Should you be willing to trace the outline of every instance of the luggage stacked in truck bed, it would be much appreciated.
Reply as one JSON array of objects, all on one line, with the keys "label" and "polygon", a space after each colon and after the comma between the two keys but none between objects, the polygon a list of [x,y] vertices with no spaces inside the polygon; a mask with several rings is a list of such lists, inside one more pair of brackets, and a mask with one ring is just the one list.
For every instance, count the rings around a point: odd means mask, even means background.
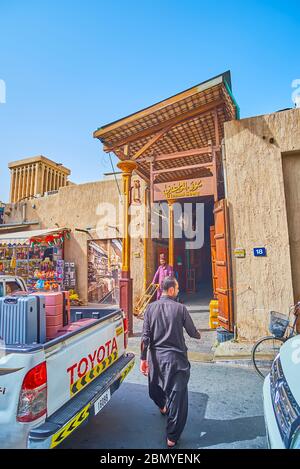
[{"label": "luggage stacked in truck bed", "polygon": [[8,345],[27,345],[37,343],[44,343],[46,340],[46,325],[45,302],[45,297],[41,295],[25,296],[18,296],[4,297],[0,298],[0,338]]},{"label": "luggage stacked in truck bed", "polygon": [[46,336],[48,340],[54,339],[57,335],[58,331],[69,324],[70,320],[70,305],[69,292],[48,292],[46,293],[38,293],[38,295],[44,296],[45,300],[46,316]]}]

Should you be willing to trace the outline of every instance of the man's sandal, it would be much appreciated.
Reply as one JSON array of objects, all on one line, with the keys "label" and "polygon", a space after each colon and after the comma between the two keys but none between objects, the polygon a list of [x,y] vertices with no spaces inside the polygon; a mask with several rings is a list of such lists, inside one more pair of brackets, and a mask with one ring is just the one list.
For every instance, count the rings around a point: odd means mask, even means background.
[{"label": "man's sandal", "polygon": [[173,448],[177,445],[177,441],[175,442],[171,440],[167,439],[167,447],[169,448]]}]

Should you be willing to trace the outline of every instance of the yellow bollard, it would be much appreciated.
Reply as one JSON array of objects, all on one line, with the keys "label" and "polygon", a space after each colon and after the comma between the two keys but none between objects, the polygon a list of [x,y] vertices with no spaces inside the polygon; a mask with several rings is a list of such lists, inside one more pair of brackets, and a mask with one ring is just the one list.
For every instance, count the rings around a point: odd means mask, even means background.
[{"label": "yellow bollard", "polygon": [[210,304],[209,305],[210,314],[209,319],[209,326],[211,329],[215,329],[217,328],[219,324],[218,319],[218,300],[211,300]]}]

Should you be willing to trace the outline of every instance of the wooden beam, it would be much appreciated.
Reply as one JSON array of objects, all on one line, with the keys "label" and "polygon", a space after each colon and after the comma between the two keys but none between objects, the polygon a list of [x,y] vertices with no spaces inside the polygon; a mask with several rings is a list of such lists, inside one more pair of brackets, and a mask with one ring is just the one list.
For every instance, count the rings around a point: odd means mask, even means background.
[{"label": "wooden beam", "polygon": [[154,179],[155,179],[153,174],[153,170],[154,166],[153,158],[151,158],[150,163],[150,203],[152,208],[153,201],[153,197],[154,183]]},{"label": "wooden beam", "polygon": [[135,172],[138,176],[142,178],[147,184],[150,184],[150,180],[148,176],[143,172],[138,169],[136,169]]},{"label": "wooden beam", "polygon": [[136,160],[144,153],[155,143],[167,133],[170,129],[169,125],[168,127],[159,132],[155,135],[144,145],[131,157],[132,160]]},{"label": "wooden beam", "polygon": [[126,144],[125,143],[123,151],[124,157],[127,159],[128,158],[129,146],[130,145]]},{"label": "wooden beam", "polygon": [[[177,152],[166,154],[157,154],[155,160],[157,161],[161,161],[170,160],[174,159],[200,155],[205,154],[211,154],[212,150],[211,146],[206,147],[198,148],[179,152]],[[215,149],[218,150],[218,148]]]},{"label": "wooden beam", "polygon": [[208,103],[194,109],[188,111],[180,115],[173,118],[169,119],[165,122],[160,123],[142,131],[136,133],[123,139],[116,142],[111,146],[104,146],[103,150],[106,152],[113,151],[117,148],[122,146],[153,134],[158,132],[162,130],[167,126],[171,128],[184,122],[199,116],[200,115],[209,113],[224,103],[225,102],[221,99]]},{"label": "wooden beam", "polygon": [[215,109],[214,112],[214,119],[215,137],[215,142],[216,146],[219,146],[220,144],[219,128],[219,124],[218,119],[217,109]]},{"label": "wooden beam", "polygon": [[167,173],[172,172],[178,172],[182,170],[196,169],[201,167],[205,168],[205,167],[209,168],[213,166],[213,163],[202,163],[200,164],[190,165],[172,168],[168,168],[160,170],[153,170],[152,172],[155,176],[159,174]]}]

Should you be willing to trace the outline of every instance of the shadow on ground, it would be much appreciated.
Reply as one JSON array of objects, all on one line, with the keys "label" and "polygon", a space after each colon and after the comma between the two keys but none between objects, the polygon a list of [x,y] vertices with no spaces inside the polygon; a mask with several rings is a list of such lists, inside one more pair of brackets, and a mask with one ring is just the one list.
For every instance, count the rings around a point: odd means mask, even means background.
[{"label": "shadow on ground", "polygon": [[[60,446],[63,448],[119,449],[128,448],[156,449],[165,448],[165,429],[166,419],[160,415],[157,409],[148,396],[148,386],[138,384],[124,383],[120,389],[113,395],[111,401],[101,412],[98,416],[82,427]],[[264,420],[262,415],[250,416],[228,419],[222,419],[222,402],[220,406],[220,419],[206,419],[209,396],[205,393],[189,392],[189,415],[187,424],[181,438],[179,447],[188,449],[207,448],[217,445],[224,445],[229,448],[231,443],[244,442],[265,436]],[[247,442],[244,446],[239,447],[250,447]]]}]

